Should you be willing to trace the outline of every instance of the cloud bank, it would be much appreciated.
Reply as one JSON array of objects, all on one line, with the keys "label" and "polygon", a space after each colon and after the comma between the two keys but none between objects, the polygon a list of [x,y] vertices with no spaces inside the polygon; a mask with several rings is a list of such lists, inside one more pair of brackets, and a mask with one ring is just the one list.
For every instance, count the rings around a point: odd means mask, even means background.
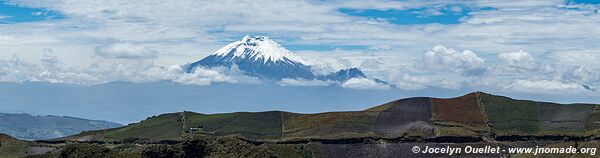
[{"label": "cloud bank", "polygon": [[[600,28],[598,24],[600,6],[596,4],[566,3],[562,0],[534,0],[514,1],[494,0],[454,1],[281,1],[195,1],[191,0],[127,2],[112,0],[97,2],[83,1],[9,0],[6,4],[15,6],[37,8],[61,14],[64,18],[0,25],[0,82],[44,81],[56,83],[95,84],[117,81],[141,82],[167,80],[176,80],[188,84],[241,83],[247,79],[235,72],[224,70],[212,70],[200,71],[193,75],[184,75],[170,70],[171,65],[181,64],[197,60],[245,34],[268,35],[301,56],[314,59],[314,68],[324,73],[349,67],[360,67],[369,76],[385,80],[399,88],[415,90],[433,87],[453,89],[470,89],[491,88],[512,91],[519,85],[532,89],[545,90],[539,85],[558,87],[600,87],[597,61],[600,57],[596,43],[600,43]],[[455,24],[446,24],[439,22],[403,24],[395,23],[394,17],[384,15],[418,10],[419,14],[412,20],[419,22],[426,18],[446,16],[451,17],[458,16]],[[287,86],[323,86],[325,82],[288,79],[278,84]],[[341,10],[382,13],[374,15],[351,15]],[[345,86],[356,85],[376,85],[364,80],[357,79]],[[587,94],[600,95],[595,91],[583,91]],[[0,14],[0,22],[10,16]]]}]

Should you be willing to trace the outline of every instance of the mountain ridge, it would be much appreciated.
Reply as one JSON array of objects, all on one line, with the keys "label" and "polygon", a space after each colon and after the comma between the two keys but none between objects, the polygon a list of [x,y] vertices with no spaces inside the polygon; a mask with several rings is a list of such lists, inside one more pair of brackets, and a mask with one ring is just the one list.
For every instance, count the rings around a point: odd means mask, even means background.
[{"label": "mountain ridge", "polygon": [[84,131],[91,130],[95,130],[118,127],[122,126],[121,124],[100,120],[91,120],[67,116],[56,116],[52,115],[36,116],[24,113],[16,114],[0,113],[0,133],[4,133],[19,139],[33,140],[57,138],[75,134]]}]

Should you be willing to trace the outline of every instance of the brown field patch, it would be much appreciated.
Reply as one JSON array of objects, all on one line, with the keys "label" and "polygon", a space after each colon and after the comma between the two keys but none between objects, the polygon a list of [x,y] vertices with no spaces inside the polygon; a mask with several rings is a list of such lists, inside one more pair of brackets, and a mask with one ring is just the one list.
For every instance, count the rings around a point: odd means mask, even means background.
[{"label": "brown field patch", "polygon": [[478,127],[483,127],[487,126],[482,112],[481,106],[476,102],[476,93],[471,93],[460,97],[448,99],[442,99],[432,98],[432,119],[435,121],[444,121],[463,124]]},{"label": "brown field patch", "polygon": [[339,138],[350,137],[371,136],[374,130],[375,119],[379,112],[372,112],[362,111],[360,112],[334,112],[314,114],[305,114],[285,113],[283,114],[284,138],[292,138],[296,137],[309,138]]}]

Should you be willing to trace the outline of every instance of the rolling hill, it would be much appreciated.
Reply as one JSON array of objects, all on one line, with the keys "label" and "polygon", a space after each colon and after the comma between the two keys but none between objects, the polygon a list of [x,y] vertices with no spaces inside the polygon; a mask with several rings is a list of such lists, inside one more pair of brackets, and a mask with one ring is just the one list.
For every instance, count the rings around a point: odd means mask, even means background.
[{"label": "rolling hill", "polygon": [[166,114],[151,117],[141,122],[118,128],[87,132],[64,138],[59,140],[83,140],[116,141],[131,138],[154,140],[180,140],[185,133],[199,133],[217,136],[235,136],[249,140],[264,142],[278,142],[320,139],[372,138],[393,139],[416,137],[424,139],[431,139],[441,137],[492,137],[518,135],[523,136],[534,136],[550,134],[589,136],[598,134],[600,114],[597,105],[589,104],[574,104],[566,105],[551,103],[512,99],[506,97],[477,92],[454,98],[445,99],[424,97],[401,99],[361,111],[331,112],[312,114],[302,114],[279,111],[255,112],[243,112],[220,114],[202,114],[191,112],[185,112]]}]

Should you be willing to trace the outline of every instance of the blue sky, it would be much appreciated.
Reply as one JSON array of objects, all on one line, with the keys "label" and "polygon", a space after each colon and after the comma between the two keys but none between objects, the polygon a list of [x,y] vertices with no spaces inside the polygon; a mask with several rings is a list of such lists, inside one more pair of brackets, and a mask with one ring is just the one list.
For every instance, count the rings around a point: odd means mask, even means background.
[{"label": "blue sky", "polygon": [[568,3],[572,3],[583,4],[600,4],[600,1],[594,0],[567,0]]},{"label": "blue sky", "polygon": [[383,20],[396,24],[402,25],[423,24],[435,23],[444,24],[456,24],[460,23],[460,19],[468,15],[471,9],[464,6],[458,5],[452,6],[446,6],[434,9],[426,7],[413,9],[399,10],[394,9],[386,10],[366,9],[368,10],[358,9],[348,9],[344,8],[340,9],[340,12],[348,15],[372,18],[376,19]]},{"label": "blue sky", "polygon": [[[173,72],[173,67],[198,60],[229,43],[240,39],[245,35],[267,35],[310,63],[313,68],[326,72],[357,66],[368,75],[387,81],[404,90],[417,90],[431,87],[449,89],[477,89],[490,88],[502,92],[567,94],[561,92],[568,91],[578,95],[600,96],[600,67],[597,63],[600,58],[600,48],[593,43],[600,43],[598,2],[581,0],[532,0],[510,1],[505,0],[391,1],[323,1],[303,0],[286,2],[264,0],[253,2],[248,1],[206,2],[184,0],[175,2],[155,0],[151,4],[116,1],[45,1],[10,0],[0,2],[0,82],[17,82],[34,81],[69,84],[93,85],[116,81],[147,82],[176,79],[182,76]],[[199,75],[194,77],[208,81],[208,85],[220,82],[219,77],[239,78],[221,70],[209,70],[221,76]]]},{"label": "blue sky", "polygon": [[3,3],[0,3],[0,16],[5,18],[0,18],[0,23],[13,23],[32,22],[46,20],[58,19],[63,18],[61,15],[53,11],[49,11],[44,9],[36,8],[20,7],[20,6]]}]

